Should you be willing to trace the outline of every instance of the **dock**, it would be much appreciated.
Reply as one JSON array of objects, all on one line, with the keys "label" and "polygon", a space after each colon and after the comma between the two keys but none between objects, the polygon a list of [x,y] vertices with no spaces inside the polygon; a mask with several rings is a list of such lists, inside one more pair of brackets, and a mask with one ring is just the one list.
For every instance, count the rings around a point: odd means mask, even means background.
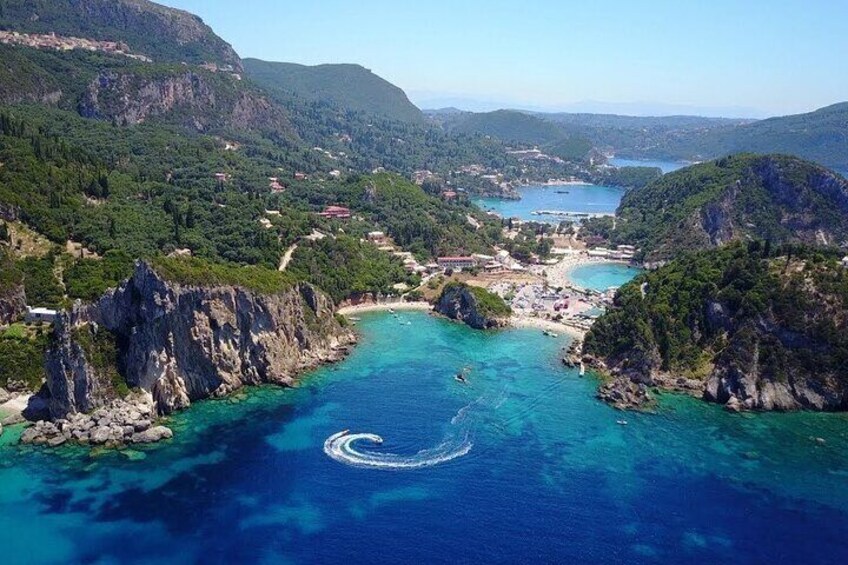
[{"label": "dock", "polygon": [[541,215],[565,217],[582,218],[590,219],[590,218],[613,217],[615,216],[614,212],[583,212],[563,210],[537,210],[530,213],[533,215]]}]

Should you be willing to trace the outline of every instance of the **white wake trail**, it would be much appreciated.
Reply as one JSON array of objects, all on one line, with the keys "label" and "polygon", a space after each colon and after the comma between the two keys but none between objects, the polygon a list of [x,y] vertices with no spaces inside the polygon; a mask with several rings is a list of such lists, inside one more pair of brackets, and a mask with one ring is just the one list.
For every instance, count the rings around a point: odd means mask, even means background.
[{"label": "white wake trail", "polygon": [[368,451],[360,451],[357,447],[356,443],[369,442],[375,445],[382,444],[382,438],[376,434],[364,433],[349,433],[345,431],[331,435],[324,443],[324,452],[334,460],[353,466],[378,469],[399,470],[419,469],[436,465],[458,458],[468,453],[473,445],[467,436],[460,440],[447,440],[433,448],[422,450],[415,454],[409,456]]},{"label": "white wake trail", "polygon": [[451,428],[457,428],[450,431],[443,441],[434,447],[422,450],[412,455],[384,453],[367,449],[368,445],[375,447],[382,445],[383,439],[378,435],[370,433],[351,433],[347,430],[329,436],[324,443],[324,451],[330,458],[345,464],[358,467],[389,470],[403,470],[418,469],[438,465],[466,455],[473,447],[468,424],[469,414],[475,406],[481,404],[482,396],[458,411],[451,421]]}]

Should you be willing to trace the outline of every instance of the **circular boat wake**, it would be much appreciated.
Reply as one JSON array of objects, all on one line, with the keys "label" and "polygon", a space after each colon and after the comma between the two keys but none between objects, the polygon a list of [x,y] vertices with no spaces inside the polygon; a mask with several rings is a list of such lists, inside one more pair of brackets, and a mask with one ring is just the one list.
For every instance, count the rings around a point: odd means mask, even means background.
[{"label": "circular boat wake", "polygon": [[324,452],[333,459],[342,463],[353,466],[378,469],[397,470],[417,469],[434,466],[460,457],[468,453],[473,445],[467,436],[460,440],[447,440],[432,448],[423,450],[413,455],[404,455],[366,451],[358,447],[368,442],[373,445],[382,445],[382,438],[376,434],[364,433],[351,433],[344,431],[332,435],[324,442]]},{"label": "circular boat wake", "polygon": [[[379,435],[368,433],[350,433],[349,429],[329,436],[324,443],[324,451],[330,458],[345,464],[358,467],[388,470],[405,470],[418,469],[438,465],[466,455],[473,446],[467,427],[463,426],[464,431],[460,433],[452,432],[437,446],[423,450],[411,455],[403,455],[369,450],[368,446],[382,446],[383,440]],[[478,400],[460,410],[451,421],[452,427],[462,423],[467,419],[469,409],[480,400]]]}]

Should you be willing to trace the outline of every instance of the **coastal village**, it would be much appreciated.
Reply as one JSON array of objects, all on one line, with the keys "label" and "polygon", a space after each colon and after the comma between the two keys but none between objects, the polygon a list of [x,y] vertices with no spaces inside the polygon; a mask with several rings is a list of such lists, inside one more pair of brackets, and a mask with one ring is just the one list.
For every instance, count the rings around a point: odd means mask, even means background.
[{"label": "coastal village", "polygon": [[122,56],[144,62],[152,62],[152,59],[144,55],[132,52],[127,44],[119,41],[101,41],[85,38],[60,36],[54,33],[44,34],[34,34],[11,31],[0,30],[0,43],[10,45],[18,45],[28,47],[44,49],[53,49],[59,51],[84,50]]}]

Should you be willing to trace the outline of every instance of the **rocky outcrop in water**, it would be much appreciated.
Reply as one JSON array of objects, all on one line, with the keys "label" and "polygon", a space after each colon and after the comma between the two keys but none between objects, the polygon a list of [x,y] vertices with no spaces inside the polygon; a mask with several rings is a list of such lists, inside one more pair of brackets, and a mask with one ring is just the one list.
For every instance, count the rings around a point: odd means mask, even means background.
[{"label": "rocky outcrop in water", "polygon": [[270,295],[232,286],[190,287],[164,279],[148,264],[140,262],[129,280],[91,306],[78,306],[57,323],[55,345],[49,350],[47,385],[51,416],[55,420],[101,408],[120,396],[126,387],[150,393],[154,410],[161,415],[187,407],[195,400],[225,395],[244,386],[265,383],[291,385],[299,373],[323,363],[341,359],[355,340],[354,334],[342,328],[334,316],[332,301],[306,283]]},{"label": "rocky outcrop in water", "polygon": [[112,400],[90,413],[72,413],[52,421],[40,420],[25,430],[21,437],[23,443],[56,447],[69,443],[88,445],[118,446],[132,443],[139,444],[152,443],[170,438],[174,435],[169,428],[157,424],[152,397],[148,393],[136,392],[123,399]]},{"label": "rocky outcrop in water", "polygon": [[509,309],[500,297],[491,293],[484,289],[467,285],[462,283],[449,283],[443,290],[433,310],[451,319],[460,321],[475,329],[488,329],[504,327],[508,324],[509,314]]}]

